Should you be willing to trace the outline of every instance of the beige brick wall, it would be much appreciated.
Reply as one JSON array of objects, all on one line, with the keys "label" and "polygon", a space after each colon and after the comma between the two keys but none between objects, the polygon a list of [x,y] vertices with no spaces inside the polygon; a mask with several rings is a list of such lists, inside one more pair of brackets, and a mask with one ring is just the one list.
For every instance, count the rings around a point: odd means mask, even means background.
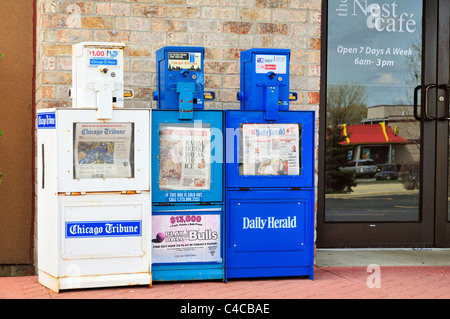
[{"label": "beige brick wall", "polygon": [[155,88],[155,50],[167,45],[186,46],[202,46],[206,48],[205,65],[206,90],[216,91],[216,101],[205,104],[207,108],[226,109],[239,108],[235,95],[239,90],[239,52],[246,49],[263,47],[291,49],[290,78],[290,91],[298,92],[299,100],[291,104],[291,109],[318,109],[320,66],[320,0],[116,0],[91,1],[37,0],[37,59],[36,98],[37,108],[72,106],[67,93],[71,85],[71,46],[77,42],[88,41],[124,42],[126,46],[125,57],[125,85],[135,90],[135,99],[126,101],[126,107],[156,107],[151,95]]}]

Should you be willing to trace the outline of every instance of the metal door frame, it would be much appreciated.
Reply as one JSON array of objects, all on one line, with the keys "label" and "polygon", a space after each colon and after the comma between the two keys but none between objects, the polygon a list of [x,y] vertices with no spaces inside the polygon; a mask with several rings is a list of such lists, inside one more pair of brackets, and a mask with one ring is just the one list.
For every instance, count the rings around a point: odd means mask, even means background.
[{"label": "metal door frame", "polygon": [[[421,175],[419,208],[420,212],[419,222],[325,222],[325,147],[319,147],[319,179],[317,225],[317,247],[323,248],[328,247],[416,247],[449,246],[450,228],[447,222],[447,178],[448,150],[448,121],[442,121],[425,119],[422,113],[421,128]],[[428,0],[423,2],[422,64],[422,85],[434,83],[448,83],[449,58],[448,25],[449,20],[448,13],[449,0]],[[323,45],[321,56],[321,103],[319,113],[320,122],[319,135],[319,146],[325,145],[326,137],[327,61],[327,46]],[[437,93],[443,91],[432,88],[429,92],[427,99],[429,116],[434,119],[449,111],[440,103],[440,113],[436,112],[438,98]],[[322,5],[322,43],[328,44],[327,26],[328,22],[328,0],[323,0]],[[425,97],[421,94],[421,105],[424,105]]]},{"label": "metal door frame", "polygon": [[449,69],[450,31],[449,21],[450,7],[450,0],[439,0],[438,20],[439,22],[437,32],[437,60],[438,62],[436,80],[436,84],[438,88],[436,91],[437,97],[435,97],[437,105],[436,138],[436,197],[435,246],[440,247],[450,247],[450,224],[448,221],[448,184],[449,126],[449,93],[450,73]]}]

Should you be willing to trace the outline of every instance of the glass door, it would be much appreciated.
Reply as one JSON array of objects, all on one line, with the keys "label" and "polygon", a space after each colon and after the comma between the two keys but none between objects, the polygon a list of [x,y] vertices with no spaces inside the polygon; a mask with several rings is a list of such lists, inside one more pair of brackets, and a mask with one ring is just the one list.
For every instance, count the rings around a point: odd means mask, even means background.
[{"label": "glass door", "polygon": [[420,0],[370,1],[324,1],[323,14],[325,25],[322,36],[327,46],[322,55],[323,79],[321,113],[321,127],[319,164],[323,169],[319,170],[318,247],[416,247],[442,245],[446,242],[449,217],[447,206],[448,136],[449,132],[448,115],[448,88],[440,83],[448,84],[448,40],[449,0],[424,1]]}]

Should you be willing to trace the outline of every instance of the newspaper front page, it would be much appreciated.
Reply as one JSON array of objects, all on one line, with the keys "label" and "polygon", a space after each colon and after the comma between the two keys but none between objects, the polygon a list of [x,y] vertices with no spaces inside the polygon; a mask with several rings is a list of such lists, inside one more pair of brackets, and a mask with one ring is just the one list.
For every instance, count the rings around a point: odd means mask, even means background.
[{"label": "newspaper front page", "polygon": [[160,190],[209,190],[211,179],[211,129],[207,128],[172,126],[161,126],[159,136],[159,186]]},{"label": "newspaper front page", "polygon": [[74,162],[75,170],[74,179],[107,178],[128,178],[133,177],[133,173],[131,160],[132,134],[133,127],[132,123],[75,123],[74,150]]},{"label": "newspaper front page", "polygon": [[243,124],[242,128],[243,158],[243,175],[300,175],[300,163],[301,159],[300,150],[300,128],[298,124]]}]

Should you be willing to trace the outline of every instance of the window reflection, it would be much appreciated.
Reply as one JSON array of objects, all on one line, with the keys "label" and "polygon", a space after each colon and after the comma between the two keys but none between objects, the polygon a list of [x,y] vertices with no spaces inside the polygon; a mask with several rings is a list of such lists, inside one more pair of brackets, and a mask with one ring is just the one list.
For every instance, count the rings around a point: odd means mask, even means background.
[{"label": "window reflection", "polygon": [[417,221],[419,217],[420,126],[413,116],[413,89],[420,83],[421,57],[422,1],[416,0],[378,1],[328,1],[327,84],[327,137],[325,165],[326,210],[325,222],[352,221]]}]

